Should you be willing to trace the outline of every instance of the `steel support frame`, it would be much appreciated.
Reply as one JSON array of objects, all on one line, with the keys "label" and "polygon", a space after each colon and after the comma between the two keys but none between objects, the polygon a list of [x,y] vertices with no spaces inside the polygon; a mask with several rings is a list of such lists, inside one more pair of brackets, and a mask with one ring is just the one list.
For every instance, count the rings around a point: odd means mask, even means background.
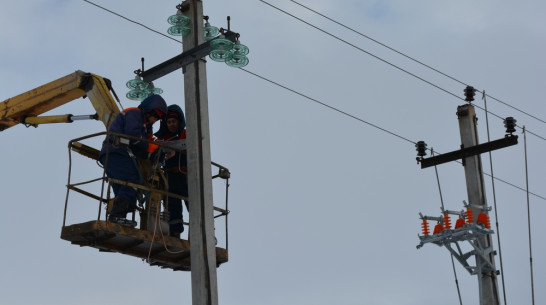
[{"label": "steel support frame", "polygon": [[[498,272],[492,264],[488,261],[487,256],[494,250],[490,247],[484,247],[480,239],[495,232],[493,230],[487,229],[477,224],[472,223],[466,225],[462,228],[445,230],[438,234],[431,236],[419,236],[421,242],[416,248],[420,248],[427,243],[433,243],[439,246],[445,246],[471,275],[490,272]],[[484,263],[472,267],[467,261],[473,254],[478,256],[483,260],[478,260]],[[459,244],[460,241],[468,241],[473,248],[474,249],[464,254]],[[452,243],[456,245],[457,250],[453,249]]]}]

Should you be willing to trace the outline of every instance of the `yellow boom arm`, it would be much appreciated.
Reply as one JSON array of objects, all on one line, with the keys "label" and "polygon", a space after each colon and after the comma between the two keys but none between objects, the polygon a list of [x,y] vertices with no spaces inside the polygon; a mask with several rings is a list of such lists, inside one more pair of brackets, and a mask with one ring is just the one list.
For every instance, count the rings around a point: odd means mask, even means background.
[{"label": "yellow boom arm", "polygon": [[97,119],[103,122],[107,129],[112,121],[120,111],[111,94],[108,80],[96,75],[78,70],[78,71],[4,101],[0,103],[0,132],[19,123],[34,125],[48,123],[72,122],[76,117],[69,115],[39,116],[39,115],[72,101],[81,97],[87,96],[96,111],[96,115],[86,117]]}]

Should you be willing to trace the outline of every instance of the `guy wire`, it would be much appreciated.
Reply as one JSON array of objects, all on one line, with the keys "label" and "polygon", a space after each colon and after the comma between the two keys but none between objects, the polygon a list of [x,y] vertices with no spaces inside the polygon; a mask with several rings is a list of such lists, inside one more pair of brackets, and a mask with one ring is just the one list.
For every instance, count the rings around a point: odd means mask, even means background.
[{"label": "guy wire", "polygon": [[[528,222],[529,245],[530,265],[531,286],[532,298],[532,304],[534,305],[535,303],[534,292],[534,280],[533,273],[532,250],[532,246],[530,216],[530,205],[529,192],[527,192],[527,200]],[[529,190],[528,175],[527,152],[527,148],[526,131],[525,126],[523,126],[524,142],[525,163],[526,177],[526,185],[527,191]]]},{"label": "guy wire", "polygon": [[[499,257],[501,273],[501,281],[502,281],[504,304],[507,305],[506,290],[504,273],[503,264],[501,245],[500,238],[500,233],[498,217],[496,197],[496,193],[495,188],[493,166],[492,159],[492,155],[491,151],[488,151],[489,157],[492,184],[493,200],[494,203],[495,221],[497,233],[497,241],[499,249]],[[484,101],[486,121],[486,125],[487,131],[488,142],[490,142],[490,135],[488,118],[487,103],[485,89],[482,93],[482,98]]]},{"label": "guy wire", "polygon": [[[463,305],[462,301],[459,284],[455,267],[453,255],[452,253],[450,254],[451,258],[452,265],[456,286],[460,305]],[[442,210],[443,212],[444,208],[444,205],[442,193],[440,183],[439,176],[436,164],[435,167],[434,165],[436,175],[439,193],[441,202]],[[431,150],[431,156],[434,156],[434,151],[432,147]]]}]

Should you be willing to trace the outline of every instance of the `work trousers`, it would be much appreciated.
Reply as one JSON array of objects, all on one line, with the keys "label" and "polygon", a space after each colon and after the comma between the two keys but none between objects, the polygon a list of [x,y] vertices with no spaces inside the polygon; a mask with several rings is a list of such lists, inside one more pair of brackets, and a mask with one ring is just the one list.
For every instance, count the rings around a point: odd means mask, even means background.
[{"label": "work trousers", "polygon": [[[168,197],[168,202],[167,202],[170,219],[169,224],[169,228],[170,232],[175,232],[180,233],[184,231],[182,209],[182,200],[177,198],[172,197]],[[188,197],[188,187],[185,174],[181,172],[167,172],[167,175],[169,187],[169,192],[186,197]],[[188,207],[188,203],[186,201],[186,207]]]},{"label": "work trousers", "polygon": [[[108,163],[106,167],[106,175],[110,178],[121,180],[138,184],[140,184],[140,175],[137,167],[135,161],[128,155],[116,153],[110,153],[108,156]],[[122,198],[130,202],[124,215],[112,215],[119,217],[125,217],[127,212],[134,210],[136,207],[137,193],[137,189],[129,186],[113,183],[112,188],[116,197]],[[103,155],[99,160],[104,166],[106,162],[106,155]]]}]

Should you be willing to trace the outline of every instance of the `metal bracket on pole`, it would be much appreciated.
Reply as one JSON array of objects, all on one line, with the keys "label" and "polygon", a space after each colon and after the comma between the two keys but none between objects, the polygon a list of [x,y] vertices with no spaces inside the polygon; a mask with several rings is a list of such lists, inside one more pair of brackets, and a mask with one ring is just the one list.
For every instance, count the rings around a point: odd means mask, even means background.
[{"label": "metal bracket on pole", "polygon": [[[421,241],[419,245],[417,245],[417,250],[427,243],[433,243],[439,246],[445,246],[472,276],[478,273],[498,272],[491,263],[488,262],[487,257],[492,251],[492,247],[484,248],[480,242],[480,238],[494,233],[494,231],[486,228],[481,225],[470,223],[461,228],[455,229],[447,229],[438,234],[432,235],[419,236]],[[473,255],[481,256],[483,262],[482,266],[470,266],[466,260]],[[468,241],[473,248],[474,249],[466,253],[463,253],[459,245],[459,241]],[[452,243],[456,245],[457,251],[452,248]]]},{"label": "metal bracket on pole", "polygon": [[[212,50],[210,43],[214,40],[220,38],[219,37],[203,43],[174,57],[143,72],[140,75],[145,82],[151,82],[168,74],[186,66],[208,55]],[[240,34],[230,31],[225,31],[224,35],[226,39],[235,42],[237,37]]]},{"label": "metal bracket on pole", "polygon": [[419,159],[422,169],[460,159],[462,159],[473,156],[483,153],[495,150],[514,145],[518,143],[518,135],[510,135],[497,140],[469,147],[463,148],[459,150],[435,156],[429,158],[425,158]]}]

